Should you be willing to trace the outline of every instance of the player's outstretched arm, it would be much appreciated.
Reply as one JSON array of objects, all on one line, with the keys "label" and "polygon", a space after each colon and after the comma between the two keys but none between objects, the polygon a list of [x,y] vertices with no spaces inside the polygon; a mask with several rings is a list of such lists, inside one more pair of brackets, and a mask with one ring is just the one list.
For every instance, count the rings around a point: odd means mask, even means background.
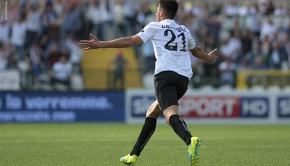
[{"label": "player's outstretched arm", "polygon": [[136,35],[128,37],[123,37],[116,39],[108,41],[99,41],[96,37],[91,34],[90,35],[92,39],[93,40],[82,40],[79,42],[79,46],[83,48],[85,48],[85,50],[95,49],[102,48],[122,48],[129,47],[133,45],[136,45],[144,42],[143,41],[138,35]]},{"label": "player's outstretched arm", "polygon": [[189,51],[192,53],[193,57],[194,56],[205,61],[209,63],[213,63],[217,58],[217,56],[215,54],[217,53],[217,49],[212,50],[212,51],[207,54],[205,53],[203,49],[197,46],[193,49]]}]

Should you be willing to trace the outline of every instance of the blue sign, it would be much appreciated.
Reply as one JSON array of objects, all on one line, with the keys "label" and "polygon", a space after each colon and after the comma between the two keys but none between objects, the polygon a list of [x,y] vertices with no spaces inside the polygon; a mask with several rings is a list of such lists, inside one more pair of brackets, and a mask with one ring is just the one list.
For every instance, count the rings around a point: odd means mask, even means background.
[{"label": "blue sign", "polygon": [[290,96],[286,96],[284,97],[278,97],[277,99],[277,103],[278,117],[290,117]]},{"label": "blue sign", "polygon": [[124,115],[125,105],[124,92],[106,92],[91,91],[87,92],[0,92],[0,122],[63,122],[86,121],[124,121]]},{"label": "blue sign", "polygon": [[241,97],[240,104],[241,117],[268,117],[269,115],[270,106],[269,102],[269,98],[265,97]]}]

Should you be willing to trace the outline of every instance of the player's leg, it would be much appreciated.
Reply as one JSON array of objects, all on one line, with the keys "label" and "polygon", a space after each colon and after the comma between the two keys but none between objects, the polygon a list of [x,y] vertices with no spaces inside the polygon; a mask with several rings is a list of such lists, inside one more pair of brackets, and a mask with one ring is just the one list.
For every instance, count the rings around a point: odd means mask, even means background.
[{"label": "player's leg", "polygon": [[149,108],[147,112],[145,122],[140,133],[138,138],[135,144],[131,153],[126,156],[121,158],[120,161],[128,165],[134,165],[136,162],[138,157],[145,146],[153,134],[155,130],[157,121],[157,119],[161,114],[162,113],[160,109],[157,101],[155,101]]},{"label": "player's leg", "polygon": [[161,114],[162,113],[160,109],[157,101],[155,101],[149,108],[147,112],[145,122],[143,126],[139,136],[137,140],[131,153],[129,154],[139,156],[144,147],[154,133],[156,127],[157,119]]},{"label": "player's leg", "polygon": [[189,156],[190,164],[195,165],[198,161],[197,148],[200,142],[198,137],[193,137],[189,131],[185,122],[179,115],[178,100],[184,95],[187,90],[189,79],[185,77],[173,72],[166,72],[156,76],[156,94],[159,104],[168,124],[172,127],[176,134],[185,142],[188,147]]},{"label": "player's leg", "polygon": [[198,163],[199,159],[197,151],[198,146],[199,146],[201,141],[200,140],[198,137],[192,137],[191,133],[189,131],[185,122],[179,115],[179,110],[177,105],[172,105],[165,109],[163,113],[166,119],[166,122],[170,124],[170,125],[178,136],[186,143],[188,147],[189,157],[189,161],[190,165],[194,166],[195,165]]},{"label": "player's leg", "polygon": [[163,111],[163,113],[164,115],[167,123],[171,126],[177,135],[188,145],[190,145],[192,136],[188,129],[186,124],[184,120],[179,116],[179,110],[178,105],[172,105],[168,107]]},{"label": "player's leg", "polygon": [[184,95],[187,90],[188,84],[189,81],[187,77],[182,76],[174,72],[168,71],[164,72],[162,72],[156,75],[154,80],[155,86],[155,92],[158,102],[165,117],[167,124],[169,124],[180,138],[182,138],[184,142],[188,145],[190,144],[190,138],[192,137],[186,126],[185,122],[184,121],[179,115],[178,100]]}]

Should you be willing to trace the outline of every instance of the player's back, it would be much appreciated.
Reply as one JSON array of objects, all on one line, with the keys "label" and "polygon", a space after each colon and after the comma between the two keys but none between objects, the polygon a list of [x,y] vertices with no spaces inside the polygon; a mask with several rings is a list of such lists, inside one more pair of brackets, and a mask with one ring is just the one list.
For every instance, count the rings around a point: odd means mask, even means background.
[{"label": "player's back", "polygon": [[[186,27],[182,25],[178,25],[174,20],[167,19],[160,22],[153,22],[147,25],[148,31],[152,31],[152,35],[151,39],[153,43],[155,51],[156,60],[155,75],[163,71],[174,71],[180,74],[190,78],[192,75],[191,63],[188,51],[188,49],[191,49],[195,47],[195,43],[189,31]],[[144,29],[146,32],[146,27]]]}]

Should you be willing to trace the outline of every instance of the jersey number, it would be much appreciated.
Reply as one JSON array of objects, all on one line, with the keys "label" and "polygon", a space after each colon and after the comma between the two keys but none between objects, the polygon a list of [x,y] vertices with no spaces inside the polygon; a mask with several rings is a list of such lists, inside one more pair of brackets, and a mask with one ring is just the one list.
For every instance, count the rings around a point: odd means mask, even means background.
[{"label": "jersey number", "polygon": [[[165,46],[165,49],[172,51],[177,51],[177,43],[174,44],[176,45],[169,45],[175,41],[176,37],[175,33],[172,30],[169,29],[165,30],[164,35],[164,36],[168,36],[169,31],[171,34],[171,38],[167,43]],[[186,47],[185,42],[186,44],[185,37],[184,33],[179,34],[177,37],[182,37],[183,44],[183,48],[179,50],[182,51],[186,52]]]}]

